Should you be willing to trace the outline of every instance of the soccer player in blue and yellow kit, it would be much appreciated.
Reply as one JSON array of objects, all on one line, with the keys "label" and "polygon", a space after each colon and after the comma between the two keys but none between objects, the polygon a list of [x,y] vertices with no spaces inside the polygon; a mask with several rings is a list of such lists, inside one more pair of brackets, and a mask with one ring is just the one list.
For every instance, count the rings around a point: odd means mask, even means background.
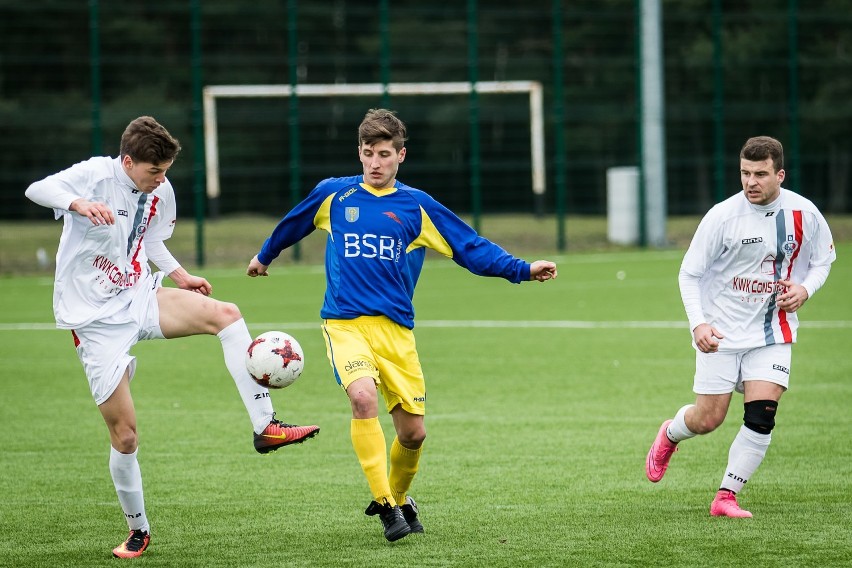
[{"label": "soccer player in blue and yellow kit", "polygon": [[[374,499],[364,513],[381,517],[386,539],[392,542],[414,532],[424,532],[416,503],[407,493],[416,474],[424,442],[425,382],[412,331],[414,324],[413,294],[428,247],[448,257],[476,275],[501,277],[514,283],[532,280],[546,281],[557,277],[557,266],[543,259],[527,264],[486,239],[426,193],[397,181],[397,170],[406,157],[406,126],[391,110],[371,109],[360,123],[358,152],[364,174],[325,180],[283,218],[246,269],[249,276],[266,276],[269,264],[283,251],[318,228],[328,232],[325,263],[327,287],[321,313],[327,353],[335,378],[348,394],[352,408],[351,439]],[[379,420],[377,390],[381,392],[397,433],[389,452]]]}]

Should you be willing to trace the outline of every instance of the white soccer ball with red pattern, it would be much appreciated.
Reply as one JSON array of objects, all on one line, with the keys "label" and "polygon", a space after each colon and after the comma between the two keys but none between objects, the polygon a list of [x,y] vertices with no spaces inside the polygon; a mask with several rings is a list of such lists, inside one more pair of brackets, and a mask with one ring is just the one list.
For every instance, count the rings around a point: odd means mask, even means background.
[{"label": "white soccer ball with red pattern", "polygon": [[292,384],[302,373],[304,366],[304,353],[298,341],[289,334],[279,331],[270,331],[262,334],[252,341],[246,353],[246,367],[249,373],[256,382],[265,387],[275,389],[284,388]]}]

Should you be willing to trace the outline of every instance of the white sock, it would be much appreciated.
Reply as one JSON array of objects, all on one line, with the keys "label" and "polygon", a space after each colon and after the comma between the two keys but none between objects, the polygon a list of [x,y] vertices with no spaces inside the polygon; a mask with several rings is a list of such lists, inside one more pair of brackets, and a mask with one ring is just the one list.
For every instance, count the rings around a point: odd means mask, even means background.
[{"label": "white sock", "polygon": [[110,471],[119,501],[127,521],[130,530],[139,530],[150,531],[149,524],[145,512],[141,473],[137,458],[138,449],[131,454],[124,454],[111,447],[109,466]]},{"label": "white sock", "polygon": [[270,422],[274,412],[268,389],[257,384],[249,374],[245,367],[245,356],[252,339],[244,320],[242,318],[220,331],[217,335],[222,343],[225,363],[237,387],[256,433],[262,432]]},{"label": "white sock", "polygon": [[760,465],[765,455],[771,440],[771,434],[760,434],[742,425],[730,448],[728,465],[720,487],[738,493]]},{"label": "white sock", "polygon": [[676,443],[696,436],[697,434],[693,432],[686,426],[685,419],[685,414],[689,408],[696,406],[693,404],[688,404],[679,409],[674,418],[667,428],[666,433],[670,440]]}]

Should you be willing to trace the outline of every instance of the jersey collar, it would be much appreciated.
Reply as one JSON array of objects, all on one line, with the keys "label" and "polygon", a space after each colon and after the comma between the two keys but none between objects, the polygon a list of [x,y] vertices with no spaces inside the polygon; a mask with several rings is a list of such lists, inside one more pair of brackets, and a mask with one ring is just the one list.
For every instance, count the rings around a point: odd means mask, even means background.
[{"label": "jersey collar", "polygon": [[127,175],[126,171],[122,168],[121,157],[113,158],[113,163],[115,178],[124,186],[133,191],[139,192],[139,191],[132,179]]},{"label": "jersey collar", "polygon": [[393,193],[397,191],[397,181],[395,181],[393,187],[385,188],[376,188],[362,181],[359,185],[364,189],[370,193],[375,196],[380,197],[386,196]]}]

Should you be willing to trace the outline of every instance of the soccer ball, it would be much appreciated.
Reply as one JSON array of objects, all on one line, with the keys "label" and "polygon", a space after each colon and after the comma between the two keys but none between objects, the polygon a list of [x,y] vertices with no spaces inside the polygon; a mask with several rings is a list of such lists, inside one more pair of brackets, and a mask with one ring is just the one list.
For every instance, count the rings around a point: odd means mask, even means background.
[{"label": "soccer ball", "polygon": [[252,341],[246,353],[246,367],[249,373],[256,382],[262,386],[275,389],[284,388],[292,384],[302,373],[304,366],[304,353],[298,341],[289,334],[278,331],[270,331],[262,334]]}]

